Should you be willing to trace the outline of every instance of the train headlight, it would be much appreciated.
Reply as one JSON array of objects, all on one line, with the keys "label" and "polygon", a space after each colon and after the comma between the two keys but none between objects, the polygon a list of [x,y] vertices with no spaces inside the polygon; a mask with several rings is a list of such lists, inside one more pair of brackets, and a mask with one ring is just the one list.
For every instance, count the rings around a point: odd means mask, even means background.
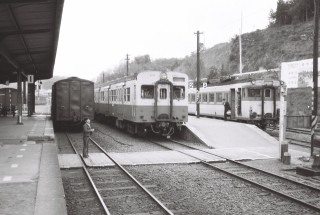
[{"label": "train headlight", "polygon": [[167,78],[167,73],[166,72],[162,72],[160,75],[160,79],[162,80],[166,80]]}]

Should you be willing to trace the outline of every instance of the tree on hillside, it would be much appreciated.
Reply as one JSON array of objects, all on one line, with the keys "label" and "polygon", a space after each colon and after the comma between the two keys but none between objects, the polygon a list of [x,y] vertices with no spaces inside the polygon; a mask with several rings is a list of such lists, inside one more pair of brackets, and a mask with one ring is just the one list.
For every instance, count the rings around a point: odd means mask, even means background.
[{"label": "tree on hillside", "polygon": [[313,18],[314,5],[313,0],[291,0],[287,1],[283,0],[278,0],[277,5],[277,7],[276,11],[271,10],[269,20],[270,18],[270,26],[274,25],[279,27],[284,25],[293,24],[301,22],[307,21],[312,18]]},{"label": "tree on hillside", "polygon": [[138,56],[134,58],[134,62],[137,64],[146,64],[151,62],[150,57],[149,55],[144,55],[142,56]]}]

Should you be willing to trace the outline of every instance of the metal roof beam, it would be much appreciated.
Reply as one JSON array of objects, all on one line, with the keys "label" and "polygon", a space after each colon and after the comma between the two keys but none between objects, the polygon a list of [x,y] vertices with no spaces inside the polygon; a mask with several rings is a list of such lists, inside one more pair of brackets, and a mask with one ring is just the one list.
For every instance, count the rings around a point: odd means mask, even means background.
[{"label": "metal roof beam", "polygon": [[48,2],[52,2],[52,0],[27,0],[29,1],[23,0],[0,0],[0,4],[8,4],[23,3],[37,3]]},{"label": "metal roof beam", "polygon": [[[37,68],[31,55],[28,47],[24,37],[22,34],[20,34],[20,38],[22,43],[29,58],[34,69],[34,74],[37,74],[38,73]],[[12,7],[10,6],[12,5],[8,5],[8,8],[11,16],[13,20],[16,27],[17,31],[21,33],[21,29],[20,28],[19,24],[15,15]]]},{"label": "metal roof beam", "polygon": [[26,30],[16,31],[18,30],[10,31],[0,31],[0,38],[1,38],[13,35],[19,35],[24,34],[22,35],[31,34],[46,33],[51,31],[51,29],[39,29],[35,30]]},{"label": "metal roof beam", "polygon": [[20,66],[10,55],[8,51],[4,48],[2,44],[0,44],[0,54],[9,64],[13,66],[13,68],[18,69],[20,68]]},{"label": "metal roof beam", "polygon": [[[40,51],[30,51],[31,56],[32,55],[45,54],[49,53],[49,51],[47,50],[44,50]],[[16,57],[26,55],[28,54],[25,52],[16,52],[11,54],[12,57]]]}]

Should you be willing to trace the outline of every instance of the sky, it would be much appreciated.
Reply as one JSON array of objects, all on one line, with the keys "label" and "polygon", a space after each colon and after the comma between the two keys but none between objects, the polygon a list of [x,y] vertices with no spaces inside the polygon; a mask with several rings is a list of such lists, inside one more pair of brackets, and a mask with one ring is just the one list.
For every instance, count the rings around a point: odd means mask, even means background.
[{"label": "sky", "polygon": [[270,10],[276,10],[277,0],[149,0],[66,0],[64,5],[54,72],[54,76],[75,76],[93,81],[102,71],[111,71],[118,66],[126,63],[126,54],[129,54],[130,62],[134,60],[134,57],[148,54],[152,59],[163,58],[183,58],[196,50],[197,40],[195,32],[201,31],[200,40],[206,48],[210,48],[217,44],[230,41],[234,36],[239,34],[241,28],[243,34],[268,27]]}]

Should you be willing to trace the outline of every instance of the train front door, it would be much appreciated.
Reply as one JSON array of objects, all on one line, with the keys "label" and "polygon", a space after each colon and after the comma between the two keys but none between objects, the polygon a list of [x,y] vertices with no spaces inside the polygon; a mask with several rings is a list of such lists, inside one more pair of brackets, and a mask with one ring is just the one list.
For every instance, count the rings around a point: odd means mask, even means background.
[{"label": "train front door", "polygon": [[231,119],[234,119],[235,117],[236,108],[235,99],[235,90],[233,87],[231,90],[231,105],[230,103],[231,109]]},{"label": "train front door", "polygon": [[160,120],[165,120],[170,119],[171,115],[172,98],[171,85],[162,83],[160,83],[156,85],[157,99],[156,97],[155,109],[156,119],[162,121]]}]

